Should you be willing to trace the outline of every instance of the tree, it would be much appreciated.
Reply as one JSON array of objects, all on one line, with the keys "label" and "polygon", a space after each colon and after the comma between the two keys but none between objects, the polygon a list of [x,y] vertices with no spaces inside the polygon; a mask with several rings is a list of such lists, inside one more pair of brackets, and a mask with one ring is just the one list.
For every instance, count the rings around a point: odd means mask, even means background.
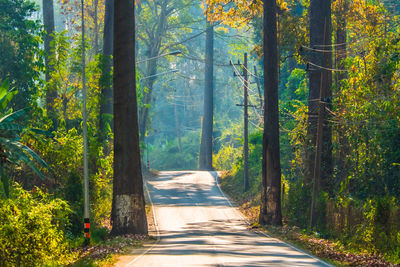
[{"label": "tree", "polygon": [[206,31],[205,59],[205,76],[204,99],[204,105],[202,127],[201,142],[200,146],[199,163],[199,170],[212,170],[213,136],[213,53],[214,46],[213,44],[214,40],[213,35],[213,25],[207,22]]},{"label": "tree", "polygon": [[[142,141],[146,133],[148,123],[149,105],[151,101],[151,97],[154,84],[157,78],[153,76],[157,73],[157,65],[158,59],[154,57],[157,57],[160,53],[161,47],[167,27],[167,22],[169,14],[175,9],[168,7],[169,1],[163,0],[158,4],[154,3],[153,9],[156,14],[158,13],[157,21],[154,24],[153,30],[147,34],[147,38],[146,49],[148,54],[148,58],[155,58],[146,62],[146,76],[150,76],[144,81],[144,85],[147,89],[143,96],[143,102],[144,106],[140,108],[139,119],[139,123],[140,137]],[[141,36],[139,34],[139,39]]]},{"label": "tree", "polygon": [[279,121],[278,98],[278,62],[277,39],[276,2],[276,0],[264,0],[264,12],[263,25],[264,35],[263,39],[264,65],[264,103],[264,120],[263,147],[262,172],[262,179],[261,202],[259,220],[260,224],[282,225],[281,204],[281,176],[279,134]]},{"label": "tree", "polygon": [[19,94],[13,98],[12,105],[15,110],[25,108],[31,104],[35,93],[37,92],[37,81],[40,80],[40,70],[41,62],[39,40],[38,36],[40,32],[41,26],[39,21],[31,19],[36,9],[35,4],[29,1],[17,0],[2,0],[0,4],[0,80],[9,80],[11,87],[18,88]]},{"label": "tree", "polygon": [[[349,4],[348,0],[336,0],[333,4],[333,11],[336,21],[336,26],[335,51],[335,68],[341,70],[335,73],[335,83],[337,90],[341,91],[342,83],[347,77],[345,70],[345,62],[347,55],[347,32],[346,28],[347,24],[347,16]],[[346,156],[349,152],[348,142],[347,142],[345,133],[347,127],[343,126],[339,126],[338,129],[339,134],[338,138],[340,148],[339,149],[339,157],[337,161],[339,175],[340,180],[343,181],[346,175],[347,171],[346,160]],[[341,112],[343,111],[343,107],[339,107],[340,111]]]},{"label": "tree", "polygon": [[112,222],[112,234],[117,235],[130,233],[143,234],[147,234],[147,226],[141,169],[141,165],[139,144],[135,71],[135,37],[134,2],[127,0],[114,1],[114,117],[114,122],[115,126],[114,135],[114,172],[113,191],[112,212],[111,216]]},{"label": "tree", "polygon": [[158,56],[175,50],[184,48],[183,43],[202,34],[202,32],[186,38],[186,35],[192,31],[191,27],[196,21],[189,12],[193,6],[194,0],[163,0],[159,1],[149,0],[141,3],[138,7],[138,29],[137,38],[140,42],[139,47],[143,52],[141,56],[147,58],[146,62],[138,64],[139,69],[145,78],[142,82],[143,92],[143,105],[139,107],[139,128],[141,141],[143,141],[150,124],[150,118],[149,114],[154,86],[159,77],[156,76],[160,63],[166,59]]},{"label": "tree", "polygon": [[54,15],[53,0],[43,0],[43,21],[45,33],[44,41],[45,57],[45,77],[47,85],[46,86],[47,90],[46,91],[46,103],[48,114],[53,120],[54,124],[54,101],[57,97],[57,91],[55,87],[51,86],[50,82],[51,76],[52,71],[53,73],[54,68],[54,64],[52,64],[51,59],[52,58],[51,54],[54,53],[52,47],[51,47],[53,39],[53,34],[55,30],[54,21]]},{"label": "tree", "polygon": [[112,117],[113,109],[112,104],[113,95],[111,70],[112,64],[113,40],[113,17],[114,13],[113,10],[114,0],[106,0],[105,5],[105,19],[104,24],[103,47],[103,52],[101,58],[101,69],[102,71],[100,81],[101,94],[100,105],[99,135],[102,142],[106,139],[106,127],[108,123],[113,130],[113,122]]},{"label": "tree", "polygon": [[[326,119],[326,108],[329,108],[328,102],[331,101],[332,74],[330,70],[332,68],[331,25],[331,0],[311,0],[309,9],[310,15],[310,64],[309,79],[309,113],[318,113],[318,120],[316,116],[309,116],[309,134],[312,146],[315,146],[315,151],[309,151],[307,163],[308,172],[307,177],[313,177],[313,191],[311,209],[311,225],[314,225],[318,216],[315,209],[316,205],[316,199],[319,193],[320,186],[324,189],[329,189],[329,181],[332,176],[333,169],[332,158],[332,143],[331,128]],[[319,133],[321,140],[316,137]],[[321,149],[319,153],[317,149]]]}]

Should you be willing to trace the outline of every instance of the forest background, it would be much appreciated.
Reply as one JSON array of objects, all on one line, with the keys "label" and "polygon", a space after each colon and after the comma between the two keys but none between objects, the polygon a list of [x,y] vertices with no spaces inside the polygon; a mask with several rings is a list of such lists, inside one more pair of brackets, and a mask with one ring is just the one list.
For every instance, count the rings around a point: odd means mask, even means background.
[{"label": "forest background", "polygon": [[[359,253],[382,254],[386,260],[400,263],[400,33],[399,23],[400,3],[394,0],[338,0],[332,1],[332,46],[320,48],[309,46],[309,0],[280,0],[278,4],[280,146],[282,173],[282,210],[285,225],[296,226],[319,237],[328,239]],[[45,30],[43,18],[49,1],[0,0],[0,102],[1,190],[0,262],[4,265],[54,263],[63,264],[71,260],[70,248],[82,242],[83,200],[82,183],[83,163],[81,62],[82,42],[80,1],[64,0],[54,2],[54,33]],[[232,3],[231,13],[219,7],[224,1],[159,0],[136,2],[136,26],[137,88],[142,162],[154,170],[185,170],[198,169],[204,94],[206,11],[213,22],[214,42],[214,97],[213,165],[216,170],[227,170],[222,181],[224,190],[237,198],[240,204],[251,209],[257,208],[260,198],[263,113],[263,82],[261,1],[255,1],[250,4]],[[110,0],[91,0],[85,2],[87,65],[90,200],[94,239],[107,236],[110,220],[113,168],[112,108],[110,102],[111,79],[110,50]],[[333,76],[332,96],[322,100],[329,104],[328,124],[331,129],[331,172],[321,187],[317,202],[318,220],[313,230],[309,227],[312,187],[306,162],[313,145],[308,135],[310,118],[315,117],[315,110],[309,110],[309,74],[322,66],[313,66],[310,57],[324,51],[331,52],[334,63],[329,71]],[[236,104],[243,104],[243,78],[232,75],[243,71],[242,67],[229,64],[243,61],[243,53],[248,53],[249,93],[249,190],[243,193],[243,109]]]}]

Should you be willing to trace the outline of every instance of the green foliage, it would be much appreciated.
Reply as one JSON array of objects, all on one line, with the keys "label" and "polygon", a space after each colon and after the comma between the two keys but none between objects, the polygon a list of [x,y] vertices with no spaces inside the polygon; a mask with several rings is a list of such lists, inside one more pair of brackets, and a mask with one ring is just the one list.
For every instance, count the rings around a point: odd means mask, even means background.
[{"label": "green foliage", "polygon": [[288,217],[288,221],[291,225],[295,225],[307,229],[309,226],[309,218],[311,202],[311,198],[310,197],[311,193],[309,188],[304,185],[302,179],[298,179],[290,183],[288,190],[288,198],[285,206],[284,215]]},{"label": "green foliage", "polygon": [[11,190],[10,198],[4,199],[0,199],[0,266],[41,266],[52,263],[63,264],[66,259],[67,245],[63,231],[69,226],[68,215],[71,211],[68,205],[65,201],[53,197],[36,188],[31,192],[25,191],[17,183]]},{"label": "green foliage", "polygon": [[[51,78],[48,84],[43,88],[45,93],[47,87],[50,87],[57,91],[57,97],[55,100],[54,107],[58,120],[58,125],[64,125],[67,130],[74,128],[79,129],[82,116],[82,104],[83,100],[80,96],[82,88],[81,76],[82,72],[81,61],[82,45],[81,36],[79,35],[72,38],[68,36],[66,30],[58,33],[54,33],[51,45],[53,53],[49,63],[53,65],[54,70],[51,74]],[[99,117],[98,113],[99,109],[100,97],[99,79],[102,65],[104,63],[99,55],[95,60],[88,61],[86,68],[86,74],[88,93],[88,101],[87,105],[89,124],[94,130],[98,124]],[[85,43],[88,47],[88,42]]]},{"label": "green foliage", "polygon": [[39,170],[35,163],[39,164],[43,168],[50,169],[46,162],[41,159],[31,148],[21,142],[21,134],[26,130],[24,124],[23,120],[26,114],[26,109],[19,110],[14,112],[7,106],[17,92],[16,90],[10,90],[8,81],[6,80],[0,84],[0,116],[2,116],[0,119],[0,146],[2,150],[0,153],[0,174],[4,191],[7,197],[9,193],[9,182],[7,170],[13,168],[17,165],[25,164],[31,168],[40,178],[44,179],[43,175]]},{"label": "green foliage", "polygon": [[232,162],[237,162],[241,154],[241,150],[240,148],[236,148],[232,145],[228,144],[230,145],[224,145],[218,152],[218,153],[213,156],[213,166],[218,170],[230,170],[232,167]]},{"label": "green foliage", "polygon": [[[223,182],[223,188],[229,188],[229,191],[233,193],[233,195],[247,199],[258,203],[261,184],[261,167],[262,153],[262,132],[255,132],[249,136],[249,168],[248,166],[249,174],[249,189],[247,192],[243,192],[243,173],[244,169],[243,152],[243,147],[233,148],[232,145],[223,146],[219,152],[214,158],[214,164],[218,164],[224,166],[230,166],[230,168],[224,170],[230,170],[228,174],[230,176]],[[226,151],[234,151],[234,153],[226,153]],[[242,141],[240,145],[244,145]]]},{"label": "green foliage", "polygon": [[[93,217],[93,222],[97,225],[101,226],[109,222],[110,217],[112,194],[113,168],[113,160],[114,156],[112,148],[109,148],[111,152],[105,156],[103,150],[99,148],[97,159],[97,164],[98,168],[96,173],[91,176],[91,183],[93,184],[91,194],[91,203],[93,203],[93,207],[91,213]],[[92,236],[97,236],[94,232]]]},{"label": "green foliage", "polygon": [[327,212],[327,226],[333,236],[338,236],[341,243],[355,251],[365,253],[365,252],[380,253],[384,254],[389,261],[400,263],[400,257],[399,253],[400,249],[400,226],[399,221],[400,211],[398,203],[395,198],[387,195],[382,197],[377,197],[361,201],[352,199],[345,197],[329,201]]},{"label": "green foliage", "polygon": [[39,50],[39,46],[41,39],[41,26],[38,20],[33,20],[33,13],[37,11],[35,5],[32,1],[18,0],[0,0],[0,80],[9,80],[12,87],[18,88],[19,92],[18,96],[13,101],[13,105],[17,110],[29,106],[37,89],[37,82],[40,81],[40,72],[42,65],[41,51]]},{"label": "green foliage", "polygon": [[214,146],[220,145],[219,149],[213,156],[213,166],[218,170],[231,170],[236,162],[242,157],[243,150],[240,144],[244,142],[241,138],[243,130],[241,123],[231,123],[228,127],[223,129],[220,135],[216,141]]}]

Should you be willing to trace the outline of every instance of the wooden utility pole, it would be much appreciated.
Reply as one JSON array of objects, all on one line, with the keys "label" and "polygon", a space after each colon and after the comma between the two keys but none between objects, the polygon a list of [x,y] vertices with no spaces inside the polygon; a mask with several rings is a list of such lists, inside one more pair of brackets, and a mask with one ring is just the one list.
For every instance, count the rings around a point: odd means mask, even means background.
[{"label": "wooden utility pole", "polygon": [[[314,165],[313,180],[313,184],[312,201],[311,205],[310,226],[310,230],[315,226],[316,218],[317,218],[316,213],[316,202],[318,197],[320,184],[321,174],[321,159],[323,143],[323,129],[324,115],[325,107],[324,103],[321,98],[319,102],[318,122],[317,125],[317,132],[316,149]],[[320,95],[322,96],[322,85],[321,87],[321,91]]]},{"label": "wooden utility pole", "polygon": [[234,66],[236,65],[240,66],[242,65],[239,61],[237,64],[233,64],[233,62],[229,63],[234,67],[235,73],[234,71],[234,76],[239,76],[243,83],[244,87],[244,103],[242,104],[237,104],[237,106],[243,106],[244,108],[244,144],[243,148],[244,166],[244,189],[245,193],[249,188],[248,167],[248,107],[253,105],[248,105],[248,80],[247,57],[247,53],[244,53],[243,74],[239,73]]},{"label": "wooden utility pole", "polygon": [[248,167],[248,82],[247,61],[247,53],[244,53],[244,67],[243,71],[244,81],[244,191],[246,192],[249,188]]}]

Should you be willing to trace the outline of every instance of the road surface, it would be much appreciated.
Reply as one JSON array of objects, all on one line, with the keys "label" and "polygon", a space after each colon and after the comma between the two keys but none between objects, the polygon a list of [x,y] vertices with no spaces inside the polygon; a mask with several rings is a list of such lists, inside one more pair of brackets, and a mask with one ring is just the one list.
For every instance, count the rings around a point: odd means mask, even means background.
[{"label": "road surface", "polygon": [[216,178],[210,172],[188,171],[180,172],[161,172],[159,176],[146,182],[153,204],[153,209],[158,227],[160,240],[124,266],[141,266],[145,267],[156,266],[241,266],[330,266],[325,263],[278,240],[249,231],[244,219],[239,211],[233,207],[220,190],[216,182]]}]

